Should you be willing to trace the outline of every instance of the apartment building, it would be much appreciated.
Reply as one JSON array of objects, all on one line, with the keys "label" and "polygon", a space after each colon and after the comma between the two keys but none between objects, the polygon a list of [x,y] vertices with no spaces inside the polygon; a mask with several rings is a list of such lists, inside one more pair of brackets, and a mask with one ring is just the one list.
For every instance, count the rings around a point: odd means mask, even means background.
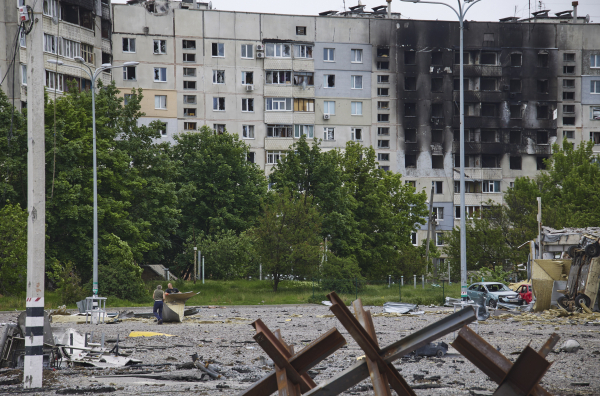
[{"label": "apartment building", "polygon": [[[110,0],[38,0],[43,2],[44,55],[45,65],[45,77],[44,82],[51,99],[55,95],[62,95],[67,89],[70,81],[74,81],[79,89],[90,89],[91,83],[88,75],[78,68],[83,65],[75,59],[80,57],[83,62],[93,70],[101,65],[112,61],[111,35],[112,23]],[[0,41],[5,44],[0,51],[0,71],[3,76],[8,72],[2,88],[18,108],[26,107],[27,89],[27,59],[26,40],[24,32],[20,32],[16,48],[15,67],[8,69],[12,62],[19,23],[18,7],[25,5],[32,6],[34,0],[5,0],[0,7]],[[111,78],[110,70],[101,74],[100,79],[105,83],[110,83]],[[50,60],[62,62],[62,65],[48,62]]]}]

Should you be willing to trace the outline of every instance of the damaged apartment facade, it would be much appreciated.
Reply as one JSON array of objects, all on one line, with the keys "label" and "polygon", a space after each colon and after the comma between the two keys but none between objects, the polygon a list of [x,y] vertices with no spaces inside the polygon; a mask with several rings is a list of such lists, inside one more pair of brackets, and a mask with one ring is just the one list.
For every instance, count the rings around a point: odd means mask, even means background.
[{"label": "damaged apartment facade", "polygon": [[[69,81],[74,81],[79,89],[89,89],[91,83],[87,74],[75,67],[83,66],[74,58],[81,57],[86,65],[94,69],[112,61],[111,37],[112,23],[110,0],[38,0],[43,2],[44,55],[45,65],[44,83],[51,100],[55,95],[62,95],[68,88]],[[8,69],[13,57],[14,41],[17,33],[19,18],[18,7],[26,4],[32,7],[33,1],[17,0],[4,0],[0,6],[0,42],[5,43],[0,51],[0,70],[3,76],[9,70],[2,88],[17,108],[26,108],[27,94],[27,67],[26,40],[24,32],[20,34],[14,68]],[[104,72],[100,78],[105,84],[111,81],[111,72]],[[52,59],[59,61],[62,65],[47,62]]]},{"label": "damaged apartment facade", "polygon": [[[250,147],[248,158],[268,173],[302,134],[322,139],[322,149],[343,148],[351,139],[374,148],[381,168],[401,173],[418,191],[434,189],[434,242],[443,247],[443,233],[457,225],[461,215],[459,208],[459,26],[457,22],[404,20],[380,6],[368,13],[363,6],[353,7],[348,13],[325,12],[317,16],[279,15],[211,10],[209,4],[191,0],[180,3],[135,0],[126,5],[113,5],[114,22],[113,37],[115,62],[137,61],[141,64],[113,77],[124,95],[133,87],[144,87],[143,111],[145,124],[157,119],[164,122],[163,139],[171,140],[175,133],[198,130],[202,125],[238,134]],[[526,21],[509,18],[496,22],[467,22],[465,33],[465,100],[466,216],[475,216],[488,202],[503,203],[503,193],[519,176],[534,176],[545,167],[543,160],[551,155],[551,145],[564,139],[577,143],[591,139],[600,144],[600,26],[566,12],[553,16],[542,10]],[[411,240],[419,246],[426,236],[427,224]]]}]

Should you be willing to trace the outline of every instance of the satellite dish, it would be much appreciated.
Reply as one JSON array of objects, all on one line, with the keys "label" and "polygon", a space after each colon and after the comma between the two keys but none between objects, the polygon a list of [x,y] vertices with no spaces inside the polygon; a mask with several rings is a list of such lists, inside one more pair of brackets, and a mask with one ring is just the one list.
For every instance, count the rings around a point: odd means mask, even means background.
[{"label": "satellite dish", "polygon": [[212,5],[212,1],[209,1],[208,5],[208,9],[211,10],[212,10],[213,6]]}]

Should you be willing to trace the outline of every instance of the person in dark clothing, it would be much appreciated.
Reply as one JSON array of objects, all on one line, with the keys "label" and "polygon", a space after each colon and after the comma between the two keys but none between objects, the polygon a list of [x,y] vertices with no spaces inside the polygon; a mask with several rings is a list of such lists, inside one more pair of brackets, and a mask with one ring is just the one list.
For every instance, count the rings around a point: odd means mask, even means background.
[{"label": "person in dark clothing", "polygon": [[180,293],[180,291],[176,288],[173,287],[171,283],[168,283],[168,289],[164,292],[167,294],[171,294]]},{"label": "person in dark clothing", "polygon": [[163,322],[162,318],[163,306],[164,296],[164,292],[162,289],[162,285],[157,285],[157,287],[153,294],[154,304],[153,311],[154,315],[157,319],[158,324],[161,325]]}]

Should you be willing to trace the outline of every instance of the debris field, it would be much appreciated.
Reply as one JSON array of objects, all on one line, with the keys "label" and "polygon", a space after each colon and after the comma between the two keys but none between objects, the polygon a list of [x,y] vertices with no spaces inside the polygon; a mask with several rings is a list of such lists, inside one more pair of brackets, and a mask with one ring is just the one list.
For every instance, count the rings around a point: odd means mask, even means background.
[{"label": "debris field", "polygon": [[[298,352],[335,326],[348,343],[308,372],[316,384],[326,381],[363,358],[364,353],[326,305],[288,305],[284,306],[250,306],[200,307],[198,314],[185,317],[182,323],[166,323],[159,325],[150,318],[127,318],[118,322],[95,325],[85,323],[84,317],[53,316],[52,328],[72,328],[81,334],[95,332],[88,342],[99,343],[103,332],[107,349],[112,349],[119,337],[119,353],[142,363],[116,368],[78,367],[45,370],[44,390],[34,393],[41,395],[66,394],[103,394],[107,395],[158,394],[237,395],[274,370],[274,364],[253,338],[257,331],[250,324],[259,319],[273,331],[280,329],[282,338]],[[497,310],[486,320],[468,325],[505,356],[514,362],[527,345],[538,350],[554,332],[560,336],[560,341],[546,359],[552,363],[540,384],[553,395],[600,395],[600,314],[570,314],[555,309],[538,314]],[[393,364],[417,395],[491,395],[499,386],[450,346],[447,354],[441,357],[405,356]],[[433,307],[419,307],[423,314],[406,314],[384,313],[382,307],[364,307],[370,310],[379,345],[383,348],[454,312],[453,308]],[[0,373],[0,394],[22,393],[22,370],[2,369]],[[346,391],[343,395],[373,395],[372,381],[368,378]],[[19,312],[0,312],[0,334],[7,323],[16,323]],[[455,337],[454,333],[435,341],[451,344]],[[151,308],[131,308],[127,312],[150,312]],[[569,340],[575,340],[580,346],[573,348],[571,342],[566,348],[561,347]],[[161,333],[166,335],[147,334],[143,332]]]}]

